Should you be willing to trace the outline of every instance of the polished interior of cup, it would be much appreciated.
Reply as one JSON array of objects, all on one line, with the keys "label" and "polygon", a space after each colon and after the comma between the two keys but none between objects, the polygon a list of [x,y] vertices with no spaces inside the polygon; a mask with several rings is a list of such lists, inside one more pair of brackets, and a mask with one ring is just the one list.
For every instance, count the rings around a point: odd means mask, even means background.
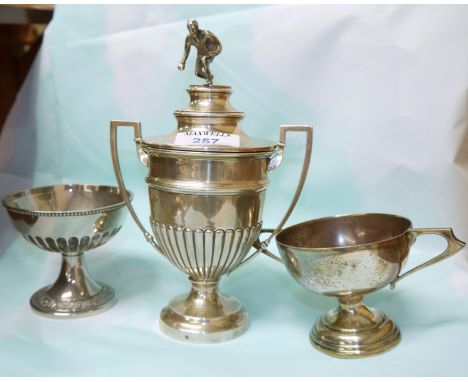
[{"label": "polished interior of cup", "polygon": [[365,245],[376,243],[394,238],[404,233],[407,229],[411,227],[411,222],[406,218],[394,215],[386,214],[370,213],[367,214],[330,217],[308,221],[287,228],[277,235],[276,240],[283,245],[300,248],[338,248]]},{"label": "polished interior of cup", "polygon": [[18,192],[5,198],[3,202],[7,209],[22,210],[31,213],[65,213],[98,210],[105,208],[110,208],[123,206],[124,202],[122,196],[119,192],[118,188],[110,186],[92,185],[66,184],[68,185],[58,185],[34,188]]}]

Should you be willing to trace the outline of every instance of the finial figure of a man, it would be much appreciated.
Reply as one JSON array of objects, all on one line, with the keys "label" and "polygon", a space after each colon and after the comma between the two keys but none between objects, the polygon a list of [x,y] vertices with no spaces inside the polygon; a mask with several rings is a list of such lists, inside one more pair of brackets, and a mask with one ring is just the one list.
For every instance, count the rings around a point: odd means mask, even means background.
[{"label": "finial figure of a man", "polygon": [[210,70],[209,66],[215,57],[221,53],[222,49],[222,45],[216,36],[210,31],[199,29],[198,22],[193,19],[187,21],[187,26],[189,33],[185,39],[184,54],[178,66],[179,70],[184,70],[186,61],[192,45],[197,49],[197,55],[195,73],[198,77],[206,79],[208,85],[211,85],[213,80],[213,76]]}]

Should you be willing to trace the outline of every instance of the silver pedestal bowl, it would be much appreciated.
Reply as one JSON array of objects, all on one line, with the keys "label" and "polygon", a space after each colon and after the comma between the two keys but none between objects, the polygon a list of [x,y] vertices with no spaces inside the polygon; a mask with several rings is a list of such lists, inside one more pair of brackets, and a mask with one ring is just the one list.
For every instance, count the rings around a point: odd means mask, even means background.
[{"label": "silver pedestal bowl", "polygon": [[104,244],[117,234],[121,227],[127,213],[123,199],[117,188],[109,186],[72,184],[70,185],[58,185],[28,189],[10,195],[3,199],[3,204],[7,210],[15,229],[29,242],[44,250],[62,254],[62,265],[56,281],[51,285],[38,290],[30,299],[30,303],[35,312],[51,317],[61,317],[65,318],[89,315],[101,312],[113,306],[116,301],[114,289],[91,278],[85,265],[84,252],[98,247]]},{"label": "silver pedestal bowl", "polygon": [[[425,267],[435,264],[456,254],[464,247],[465,243],[456,237],[451,228],[413,228],[411,221],[407,218],[395,215],[379,213],[368,213],[320,218],[291,226],[283,230],[276,236],[276,240],[281,259],[293,278],[308,290],[328,296],[335,297],[339,300],[338,307],[326,313],[316,321],[310,333],[310,339],[313,345],[321,351],[332,356],[342,358],[351,358],[372,356],[390,350],[400,342],[400,330],[390,317],[376,309],[365,305],[363,301],[364,296],[383,288],[388,285],[392,287],[402,279]],[[402,271],[410,254],[410,249],[420,235],[441,235],[447,242],[447,248],[440,254],[405,272]],[[264,250],[271,257],[275,258],[274,254]]]}]

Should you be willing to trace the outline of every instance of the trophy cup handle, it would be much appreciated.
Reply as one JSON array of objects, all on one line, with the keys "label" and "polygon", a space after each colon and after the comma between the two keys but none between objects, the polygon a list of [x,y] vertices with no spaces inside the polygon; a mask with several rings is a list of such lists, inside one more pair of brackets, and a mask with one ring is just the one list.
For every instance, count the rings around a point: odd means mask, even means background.
[{"label": "trophy cup handle", "polygon": [[424,268],[437,263],[454,255],[460,251],[466,244],[466,243],[458,239],[454,234],[451,228],[425,228],[421,229],[409,229],[414,241],[418,236],[423,235],[432,234],[442,236],[447,242],[447,247],[442,253],[402,274],[396,277],[394,281],[390,285],[391,289],[394,288],[396,283],[400,281],[400,280],[417,271]]},{"label": "trophy cup handle", "polygon": [[[274,260],[278,262],[283,263],[283,260],[278,256],[274,254],[267,249],[268,245],[269,244],[265,244],[265,242],[260,242],[260,240],[258,240],[254,243],[254,247],[261,251],[266,255]],[[273,234],[274,230],[275,229],[262,229],[260,234],[264,233],[268,233]],[[271,237],[268,238],[271,240]]]},{"label": "trophy cup handle", "polygon": [[294,209],[300,196],[304,186],[309,167],[312,150],[313,138],[313,130],[311,126],[305,125],[280,125],[280,138],[276,155],[272,158],[268,166],[267,172],[271,172],[278,167],[282,160],[284,150],[286,141],[286,134],[289,132],[305,132],[307,136],[306,144],[303,163],[300,178],[295,193],[288,209],[275,229],[262,229],[260,233],[270,233],[269,237],[261,243],[259,239],[254,243],[255,252],[245,258],[239,265],[243,265],[251,260],[261,252],[277,261],[282,262],[281,258],[280,258],[269,251],[267,249],[272,239],[279,233]]},{"label": "trophy cup handle", "polygon": [[110,126],[110,142],[113,166],[119,189],[119,190],[132,217],[144,235],[145,239],[156,249],[160,252],[163,253],[161,249],[156,242],[153,237],[145,228],[138,217],[125,190],[126,190],[123,179],[118,155],[117,138],[117,126],[129,126],[134,128],[134,140],[136,144],[138,157],[141,163],[147,166],[148,157],[141,147],[142,138],[141,133],[141,123],[132,121],[111,121]]}]

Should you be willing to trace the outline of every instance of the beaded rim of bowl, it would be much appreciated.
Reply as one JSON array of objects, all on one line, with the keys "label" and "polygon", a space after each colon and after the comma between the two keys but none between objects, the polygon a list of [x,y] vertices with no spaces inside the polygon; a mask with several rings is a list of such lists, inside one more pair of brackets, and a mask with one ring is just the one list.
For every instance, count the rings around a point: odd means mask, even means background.
[{"label": "beaded rim of bowl", "polygon": [[[119,194],[119,190],[116,186],[84,184],[60,184],[50,186],[36,187],[19,191],[5,197],[2,201],[3,205],[8,211],[25,215],[38,216],[48,216],[52,217],[59,216],[80,216],[98,214],[113,211],[121,208],[125,206],[125,201],[123,200],[117,203],[113,203],[103,207],[92,208],[80,210],[60,211],[46,211],[26,209],[13,206],[12,203],[19,198],[28,195],[33,195],[55,190],[61,190],[96,191],[111,191],[112,193]],[[127,193],[129,200],[133,200],[133,193],[127,190]]]}]

